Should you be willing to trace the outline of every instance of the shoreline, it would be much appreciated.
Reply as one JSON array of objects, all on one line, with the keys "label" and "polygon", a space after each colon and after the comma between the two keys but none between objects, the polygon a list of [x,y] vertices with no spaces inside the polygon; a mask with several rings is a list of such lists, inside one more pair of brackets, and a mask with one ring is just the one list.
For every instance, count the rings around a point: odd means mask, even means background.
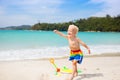
[{"label": "shoreline", "polygon": [[[45,60],[46,61],[50,59],[51,58],[53,58],[57,60],[64,59],[68,59],[69,57],[70,56],[65,56],[63,57],[56,57],[42,58],[31,59],[27,59],[15,60],[0,60],[0,62],[11,62],[24,61],[38,61],[39,60],[40,61]],[[120,53],[104,53],[102,54],[96,54],[96,55],[94,54],[90,54],[84,55],[84,58],[91,58],[95,57],[93,58],[98,57],[120,57]]]}]

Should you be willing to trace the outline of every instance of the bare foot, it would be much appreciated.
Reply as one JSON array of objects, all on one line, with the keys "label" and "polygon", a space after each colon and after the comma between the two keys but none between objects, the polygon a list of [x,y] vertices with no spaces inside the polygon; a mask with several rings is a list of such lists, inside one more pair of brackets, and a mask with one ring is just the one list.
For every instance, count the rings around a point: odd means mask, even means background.
[{"label": "bare foot", "polygon": [[74,76],[74,77],[78,76],[78,72],[76,72]]},{"label": "bare foot", "polygon": [[73,80],[74,76],[75,75],[72,75],[69,77],[70,78],[66,80]]}]

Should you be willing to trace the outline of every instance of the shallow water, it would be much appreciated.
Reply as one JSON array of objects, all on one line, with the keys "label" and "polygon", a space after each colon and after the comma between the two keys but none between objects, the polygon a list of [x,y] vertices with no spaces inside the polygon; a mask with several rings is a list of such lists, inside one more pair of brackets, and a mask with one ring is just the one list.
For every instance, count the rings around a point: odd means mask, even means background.
[{"label": "shallow water", "polygon": [[[51,31],[33,31],[15,30],[0,30],[0,60],[13,60],[30,59],[42,58],[55,57],[61,57],[68,56],[69,54],[69,49],[67,40],[58,35]],[[110,53],[115,53],[120,52],[120,33],[118,32],[79,32],[77,36],[89,46],[93,55],[95,54]],[[81,48],[86,55],[87,53],[86,48],[82,47]],[[62,32],[65,33],[66,35],[66,32]]]}]

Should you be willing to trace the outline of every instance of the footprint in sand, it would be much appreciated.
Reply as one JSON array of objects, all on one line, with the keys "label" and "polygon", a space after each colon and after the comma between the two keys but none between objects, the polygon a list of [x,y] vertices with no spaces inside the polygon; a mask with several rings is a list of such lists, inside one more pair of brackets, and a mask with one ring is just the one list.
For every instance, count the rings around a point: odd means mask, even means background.
[{"label": "footprint in sand", "polygon": [[47,74],[41,74],[40,79],[38,80],[49,80],[49,75]]}]

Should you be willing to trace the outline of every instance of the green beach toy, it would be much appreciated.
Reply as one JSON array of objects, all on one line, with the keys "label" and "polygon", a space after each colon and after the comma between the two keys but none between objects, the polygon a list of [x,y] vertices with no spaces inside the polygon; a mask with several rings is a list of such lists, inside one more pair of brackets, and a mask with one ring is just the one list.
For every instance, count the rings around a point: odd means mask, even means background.
[{"label": "green beach toy", "polygon": [[[58,68],[54,61],[54,58],[51,58],[50,61],[51,65],[52,63],[54,67],[55,67],[56,71],[55,75],[59,75],[58,74],[60,75],[60,71],[62,73],[72,73],[72,69],[70,69],[65,66],[62,67],[64,68]],[[79,70],[78,69],[78,73],[81,73],[83,71]]]}]

